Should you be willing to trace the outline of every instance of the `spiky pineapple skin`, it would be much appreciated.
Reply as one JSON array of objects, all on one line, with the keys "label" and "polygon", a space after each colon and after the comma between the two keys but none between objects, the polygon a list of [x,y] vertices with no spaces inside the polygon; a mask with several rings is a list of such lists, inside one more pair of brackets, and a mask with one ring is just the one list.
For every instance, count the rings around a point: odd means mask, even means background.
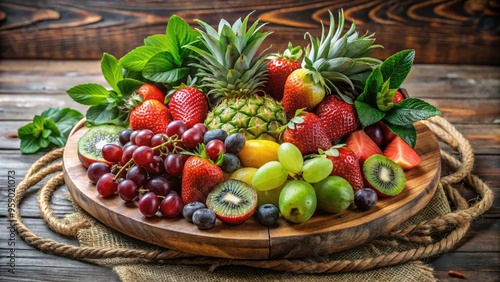
[{"label": "spiky pineapple skin", "polygon": [[253,95],[248,97],[246,96],[238,98],[226,98],[208,114],[205,123],[209,129],[225,129],[229,134],[236,133],[240,133],[244,135],[246,139],[261,139],[270,140],[278,142],[280,137],[280,133],[279,128],[287,124],[286,114],[280,103],[274,99],[268,96]]}]

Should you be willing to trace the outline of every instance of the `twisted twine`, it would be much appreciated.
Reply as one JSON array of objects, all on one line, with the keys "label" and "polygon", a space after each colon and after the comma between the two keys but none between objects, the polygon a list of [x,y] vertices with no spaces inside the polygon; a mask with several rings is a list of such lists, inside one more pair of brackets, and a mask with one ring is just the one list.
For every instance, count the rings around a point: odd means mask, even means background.
[{"label": "twisted twine", "polygon": [[[328,261],[276,259],[272,260],[235,260],[207,257],[193,257],[189,254],[173,250],[143,250],[109,247],[85,247],[66,244],[38,236],[31,231],[23,222],[18,208],[27,190],[52,173],[60,172],[52,178],[41,188],[38,202],[43,219],[55,232],[69,236],[75,236],[78,230],[90,226],[87,221],[83,220],[70,224],[63,222],[55,216],[50,207],[50,199],[53,192],[64,183],[62,168],[62,162],[50,163],[62,158],[63,148],[48,153],[33,164],[26,177],[16,189],[14,198],[15,206],[12,224],[23,239],[29,244],[45,252],[76,259],[136,258],[175,264],[204,265],[212,265],[210,271],[225,265],[238,265],[282,271],[301,273],[330,273],[359,271],[394,265],[430,257],[449,251],[463,238],[470,227],[472,221],[487,211],[493,203],[494,197],[492,189],[471,172],[474,162],[474,155],[470,144],[448,121],[440,117],[433,117],[423,123],[443,142],[450,148],[459,153],[457,157],[441,149],[441,157],[444,164],[448,164],[455,172],[441,177],[439,185],[443,188],[448,199],[457,207],[456,211],[414,224],[403,229],[390,232],[383,238],[388,239],[401,240],[427,244],[422,246],[403,251],[355,260],[332,260]],[[463,181],[473,188],[480,197],[471,207],[452,185]],[[432,233],[453,229],[439,241],[433,243]]]}]

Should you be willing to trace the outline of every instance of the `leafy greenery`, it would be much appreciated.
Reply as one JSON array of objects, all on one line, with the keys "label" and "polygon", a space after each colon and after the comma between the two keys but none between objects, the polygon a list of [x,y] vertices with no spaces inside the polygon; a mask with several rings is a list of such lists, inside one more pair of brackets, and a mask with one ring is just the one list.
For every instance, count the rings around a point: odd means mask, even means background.
[{"label": "leafy greenery", "polygon": [[408,98],[394,105],[393,100],[398,90],[408,75],[412,67],[415,54],[414,50],[403,50],[389,57],[378,67],[374,69],[366,81],[365,87],[354,103],[361,123],[363,127],[368,126],[382,120],[387,126],[392,131],[412,147],[416,145],[416,131],[413,125],[415,122],[426,119],[441,113],[438,109],[423,100],[416,98]]},{"label": "leafy greenery", "polygon": [[188,66],[193,60],[194,52],[182,46],[189,45],[201,45],[198,41],[199,31],[193,29],[180,17],[173,15],[169,20],[166,30],[166,34],[156,34],[145,38],[143,46],[139,46],[128,53],[119,60],[110,54],[104,53],[101,60],[101,72],[111,89],[109,90],[99,84],[91,83],[77,85],[67,90],[67,94],[76,102],[85,105],[90,106],[86,114],[87,123],[91,125],[108,124],[125,125],[128,121],[128,115],[132,106],[138,105],[134,93],[145,83],[161,83],[169,90],[187,81],[191,70]]},{"label": "leafy greenery", "polygon": [[54,147],[63,147],[66,143],[67,138],[71,130],[79,120],[83,119],[83,115],[78,111],[68,108],[59,109],[53,108],[49,108],[39,115],[36,115],[31,123],[26,124],[18,129],[18,136],[21,141],[20,149],[23,154],[32,154],[41,151],[49,150]]}]

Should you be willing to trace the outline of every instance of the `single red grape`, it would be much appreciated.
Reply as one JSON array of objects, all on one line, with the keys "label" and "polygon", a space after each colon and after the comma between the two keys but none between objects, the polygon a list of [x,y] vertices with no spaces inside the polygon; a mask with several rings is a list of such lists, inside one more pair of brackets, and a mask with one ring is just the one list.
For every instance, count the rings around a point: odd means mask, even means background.
[{"label": "single red grape", "polygon": [[224,154],[226,152],[226,148],[224,144],[225,143],[220,140],[216,139],[212,139],[214,140],[209,141],[206,146],[206,151],[208,156],[211,160],[215,162],[218,158],[220,153]]},{"label": "single red grape", "polygon": [[166,156],[164,163],[165,170],[169,175],[174,176],[178,176],[182,174],[183,168],[185,162],[181,154],[170,154]]},{"label": "single red grape", "polygon": [[187,126],[186,125],[183,121],[179,120],[174,120],[168,124],[166,130],[166,132],[167,136],[171,137],[175,135],[176,135],[180,138],[185,131],[187,130]]},{"label": "single red grape", "polygon": [[177,217],[182,211],[183,209],[183,205],[181,197],[176,193],[177,192],[172,191],[161,201],[159,210],[164,217],[171,218]]},{"label": "single red grape", "polygon": [[199,144],[203,142],[203,135],[201,131],[195,128],[190,128],[183,133],[181,137],[182,142],[185,148],[191,150],[195,149]]},{"label": "single red grape", "polygon": [[88,167],[87,171],[87,175],[90,181],[94,183],[98,181],[100,177],[106,173],[110,173],[110,168],[108,164],[101,162],[94,162]]},{"label": "single red grape", "polygon": [[153,160],[153,156],[154,156],[152,149],[148,146],[140,146],[133,152],[132,157],[135,163],[140,166],[146,166],[150,164]]},{"label": "single red grape", "polygon": [[138,147],[139,146],[133,144],[128,146],[123,150],[122,157],[120,163],[121,165],[125,165],[132,157],[133,153]]},{"label": "single red grape", "polygon": [[203,123],[198,123],[194,124],[192,128],[196,128],[196,129],[200,130],[200,131],[202,134],[203,135],[208,131],[208,127]]},{"label": "single red grape", "polygon": [[123,152],[122,147],[116,144],[107,144],[105,145],[104,145],[101,151],[102,155],[105,160],[110,162],[112,163],[116,163],[120,161],[122,157]]},{"label": "single red grape", "polygon": [[158,210],[160,205],[160,201],[156,194],[152,192],[147,192],[139,199],[138,203],[138,207],[141,213],[146,217],[151,217],[155,215]]},{"label": "single red grape", "polygon": [[121,199],[122,199],[127,202],[132,201],[137,197],[138,193],[138,189],[136,184],[132,180],[128,179],[124,179],[118,184],[117,188],[117,192]]},{"label": "single red grape", "polygon": [[152,130],[148,129],[141,129],[135,137],[135,144],[139,146],[150,146],[151,144],[151,139],[154,135],[154,133]]},{"label": "single red grape", "polygon": [[105,173],[107,174],[102,175],[97,182],[96,187],[98,193],[103,197],[107,197],[112,195],[116,193],[118,184],[114,180],[114,175],[110,173]]}]

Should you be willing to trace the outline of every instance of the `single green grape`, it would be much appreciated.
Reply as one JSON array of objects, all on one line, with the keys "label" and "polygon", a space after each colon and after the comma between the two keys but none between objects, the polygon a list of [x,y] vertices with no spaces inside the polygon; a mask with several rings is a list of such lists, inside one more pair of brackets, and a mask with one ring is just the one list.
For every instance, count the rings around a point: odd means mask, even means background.
[{"label": "single green grape", "polygon": [[278,160],[287,171],[296,174],[302,171],[303,163],[303,157],[299,149],[293,144],[288,142],[283,142],[279,147],[277,152],[278,154]]},{"label": "single green grape", "polygon": [[284,168],[280,162],[276,161],[270,161],[260,167],[255,173],[252,179],[252,186],[256,189],[262,191],[270,190],[280,186],[286,181],[288,176],[288,172]]},{"label": "single green grape", "polygon": [[311,183],[315,183],[320,181],[324,179],[330,175],[333,169],[333,163],[328,159],[324,157],[315,157],[317,158],[310,159],[305,161],[303,167],[302,172],[303,170],[302,176],[305,181]]}]

